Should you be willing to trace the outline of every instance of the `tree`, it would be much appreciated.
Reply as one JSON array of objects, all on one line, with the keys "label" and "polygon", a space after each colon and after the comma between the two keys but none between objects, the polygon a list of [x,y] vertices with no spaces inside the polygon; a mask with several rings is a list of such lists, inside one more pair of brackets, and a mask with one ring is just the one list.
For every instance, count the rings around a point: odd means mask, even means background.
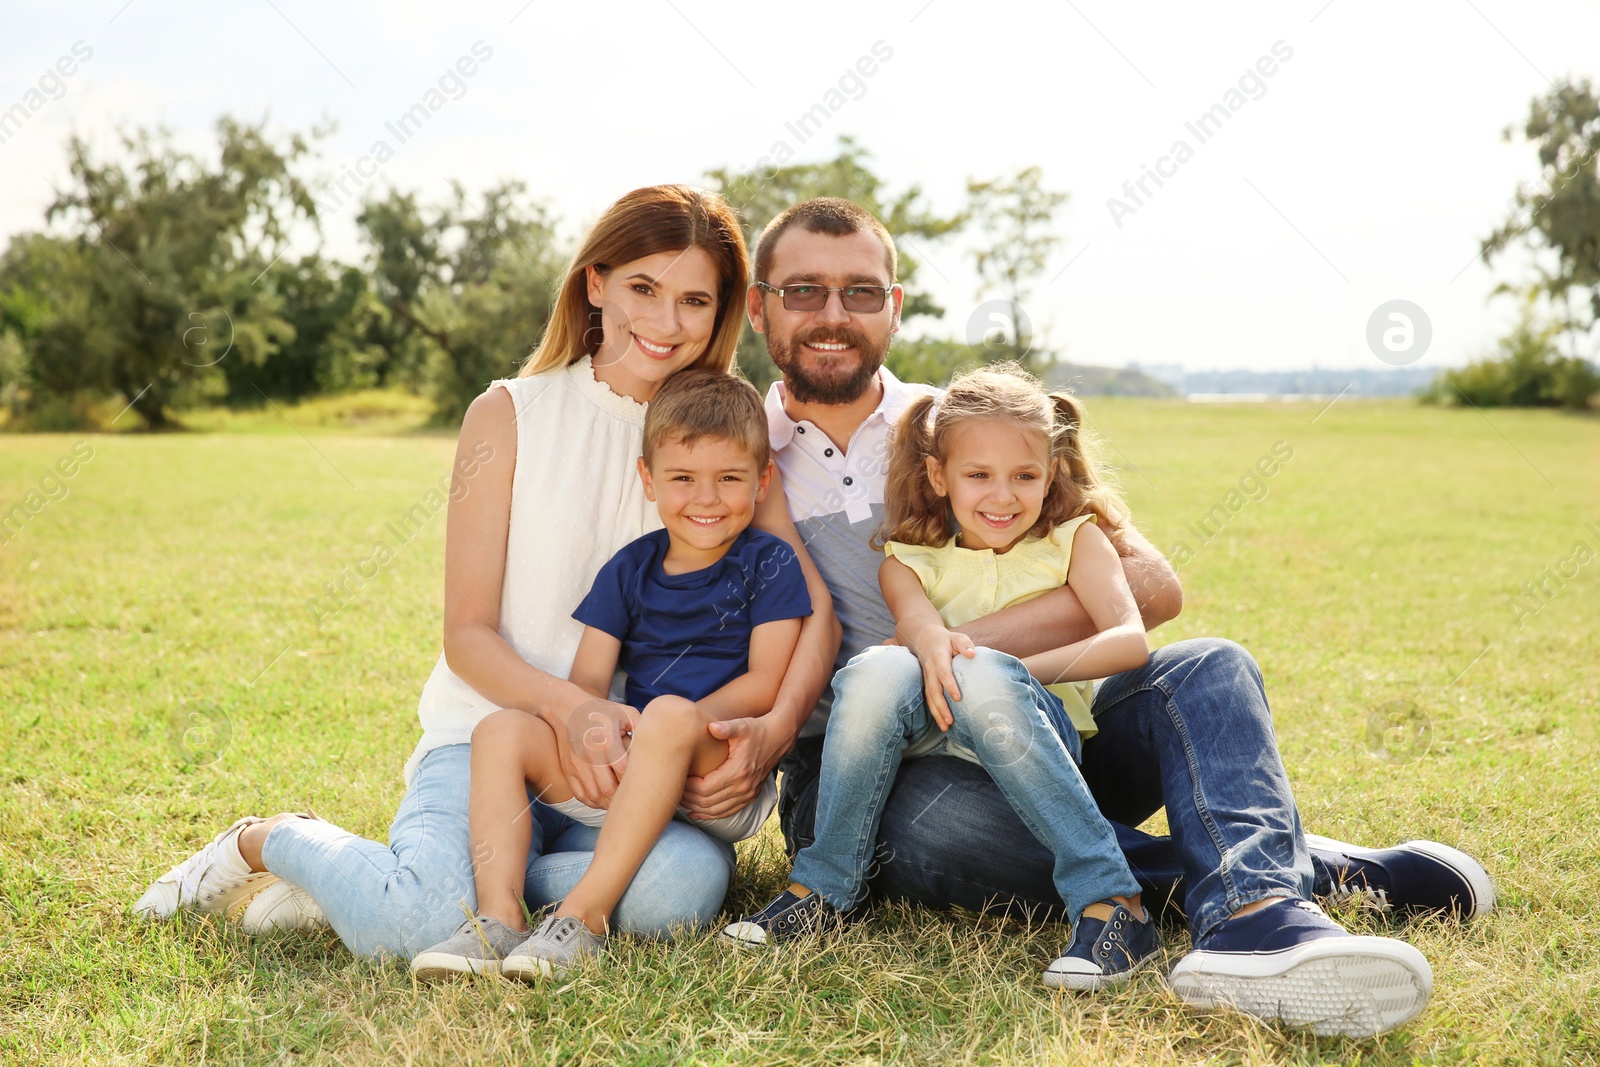
[{"label": "tree", "polygon": [[[1597,177],[1597,158],[1600,154],[1600,101],[1589,81],[1559,81],[1546,96],[1534,99],[1522,134],[1537,146],[1541,170],[1537,184],[1519,188],[1513,199],[1511,216],[1481,244],[1486,261],[1517,243],[1532,249],[1540,260],[1535,288],[1549,297],[1560,326],[1572,341],[1571,355],[1578,356],[1577,341],[1589,334],[1600,319],[1600,181]],[[1516,131],[1507,129],[1505,139],[1512,140]]]},{"label": "tree", "polygon": [[978,294],[980,300],[993,291],[1010,307],[1010,329],[996,331],[1009,336],[992,345],[987,331],[983,339],[984,348],[999,359],[1013,359],[1036,373],[1051,361],[1033,348],[1034,338],[1030,321],[1023,308],[1026,299],[1062,239],[1053,229],[1056,211],[1067,201],[1069,194],[1045,189],[1041,184],[1042,172],[1037,166],[1026,168],[1010,178],[968,182],[969,207],[966,214],[975,232],[986,240],[974,250],[974,263],[983,285]]},{"label": "tree", "polygon": [[264,129],[223,116],[216,124],[220,152],[214,163],[174,149],[169,130],[120,132],[125,161],[101,164],[94,159],[86,142],[75,136],[68,147],[73,184],[47,208],[46,220],[65,222],[75,250],[69,274],[57,295],[61,308],[83,303],[94,312],[83,320],[63,313],[50,318],[37,337],[34,376],[50,390],[86,389],[120,394],[153,430],[169,427],[168,407],[218,396],[227,388],[219,363],[229,358],[259,365],[294,334],[281,312],[281,297],[256,282],[288,245],[288,231],[297,219],[316,221],[315,203],[293,167],[311,148],[298,133],[279,145]]},{"label": "tree", "polygon": [[1500,340],[1498,356],[1477,360],[1464,367],[1444,370],[1421,396],[1425,403],[1453,405],[1465,402],[1479,407],[1500,406],[1559,406],[1571,409],[1585,409],[1600,389],[1600,373],[1584,358],[1560,355],[1554,343],[1564,328],[1561,323],[1542,319],[1538,311],[1538,289],[1526,292],[1519,321],[1509,334]]},{"label": "tree", "polygon": [[6,358],[0,361],[0,400],[17,423],[41,429],[70,429],[75,420],[74,409],[85,396],[85,378],[103,378],[103,369],[94,365],[109,348],[105,322],[95,313],[86,284],[85,252],[74,239],[39,233],[25,233],[12,240],[0,260],[0,338],[6,339]]},{"label": "tree", "polygon": [[453,202],[430,211],[418,205],[414,194],[391,191],[386,198],[366,201],[357,220],[369,244],[374,291],[389,315],[378,327],[377,342],[388,354],[387,374],[420,374],[436,403],[435,420],[454,423],[491,380],[513,374],[539,337],[551,313],[565,264],[546,207],[525,202],[526,186],[510,180],[487,190],[477,202],[457,183]]},{"label": "tree", "polygon": [[[926,294],[916,290],[913,282],[926,255],[919,245],[951,235],[962,226],[961,216],[941,216],[925,205],[920,186],[914,184],[901,192],[891,192],[869,166],[870,154],[851,137],[841,136],[836,158],[821,162],[740,171],[726,168],[712,170],[706,175],[740,213],[752,257],[759,234],[773,218],[792,205],[811,198],[827,196],[849,199],[878,216],[896,241],[899,280],[907,289],[901,321],[918,316],[943,316],[943,310]],[[762,390],[781,376],[768,357],[764,342],[746,325],[740,340],[737,361],[748,378]]]},{"label": "tree", "polygon": [[292,401],[320,393],[331,393],[378,386],[387,367],[387,351],[377,342],[387,324],[387,312],[374,294],[364,270],[322,258],[317,252],[293,261],[280,259],[259,282],[282,300],[280,314],[292,329],[292,337],[280,343],[272,358],[260,363],[225,359],[219,364],[226,378],[228,403],[258,406],[268,397]]}]

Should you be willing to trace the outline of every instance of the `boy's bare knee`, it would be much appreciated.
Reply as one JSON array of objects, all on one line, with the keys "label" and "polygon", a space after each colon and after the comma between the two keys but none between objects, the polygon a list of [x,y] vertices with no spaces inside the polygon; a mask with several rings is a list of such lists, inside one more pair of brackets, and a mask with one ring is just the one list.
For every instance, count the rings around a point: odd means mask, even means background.
[{"label": "boy's bare knee", "polygon": [[705,731],[706,717],[692,701],[677,696],[663,695],[652,700],[641,713],[639,731],[657,735],[684,736],[697,735]]}]

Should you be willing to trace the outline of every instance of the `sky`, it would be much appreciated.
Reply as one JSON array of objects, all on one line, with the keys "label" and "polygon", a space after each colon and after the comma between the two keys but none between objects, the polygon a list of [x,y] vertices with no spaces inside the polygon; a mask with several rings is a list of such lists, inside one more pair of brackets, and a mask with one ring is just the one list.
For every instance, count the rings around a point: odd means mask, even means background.
[{"label": "sky", "polygon": [[[702,184],[710,167],[750,167],[783,153],[799,161],[831,158],[840,134],[857,137],[892,190],[918,184],[935,210],[958,210],[969,178],[992,179],[1037,164],[1047,186],[1071,193],[1055,224],[1061,246],[1023,308],[1047,344],[1078,364],[1176,364],[1192,370],[1456,365],[1487,354],[1515,317],[1515,299],[1491,291],[1529,277],[1526,257],[1479,260],[1479,241],[1507,216],[1517,186],[1539,175],[1533,146],[1502,134],[1525,121],[1530,101],[1564,77],[1600,79],[1600,6],[1472,0],[1396,4],[1345,0],[1212,5],[885,0],[874,4],[757,5],[709,0],[655,0],[599,4],[246,0],[230,5],[133,0],[80,3],[8,1],[0,17],[0,111],[19,115],[0,145],[0,237],[43,228],[43,210],[67,180],[65,142],[76,133],[107,154],[117,151],[117,128],[165,126],[197,154],[215,149],[214,122],[224,113],[296,131],[334,121],[315,171],[346,183],[324,227],[328,250],[351,261],[358,255],[353,220],[361,193],[392,185],[443,203],[456,179],[471,193],[515,177],[558,212],[572,238],[622,192],[659,181]],[[959,337],[989,321],[968,245],[916,244],[925,265],[915,281],[948,309],[942,320],[911,325],[915,333]],[[394,125],[418,103],[427,121]]]}]

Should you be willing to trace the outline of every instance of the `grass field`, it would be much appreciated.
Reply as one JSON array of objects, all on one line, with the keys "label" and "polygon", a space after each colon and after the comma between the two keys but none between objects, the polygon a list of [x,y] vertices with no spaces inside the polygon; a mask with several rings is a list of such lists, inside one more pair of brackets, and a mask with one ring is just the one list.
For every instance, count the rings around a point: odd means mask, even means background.
[{"label": "grass field", "polygon": [[[133,921],[128,906],[150,880],[240,815],[306,807],[380,840],[401,794],[400,766],[416,740],[415,699],[438,651],[444,515],[433,516],[379,571],[363,565],[388,524],[425,499],[449,466],[451,438],[225,421],[206,434],[0,437],[0,517],[20,504],[25,519],[0,533],[0,1060],[19,1063],[108,1062],[949,1063],[1592,1063],[1600,1061],[1600,741],[1600,421],[1546,413],[1447,411],[1343,400],[1318,417],[1318,405],[1199,406],[1173,402],[1094,401],[1091,408],[1144,530],[1181,560],[1188,605],[1156,641],[1217,634],[1241,640],[1261,662],[1307,828],[1371,844],[1433,836],[1480,856],[1499,882],[1501,910],[1470,928],[1436,920],[1395,926],[1369,913],[1340,913],[1359,932],[1393,932],[1416,943],[1433,963],[1437,991],[1420,1020],[1373,1043],[1322,1040],[1183,1008],[1152,970],[1114,997],[1050,997],[1036,978],[1062,937],[1058,927],[891,908],[846,941],[771,958],[733,957],[703,937],[616,945],[610,965],[556,987],[414,986],[402,964],[356,961],[329,935],[248,939],[225,923],[194,919],[158,926]],[[742,851],[729,913],[767,900],[786,873],[775,823]],[[1167,965],[1188,947],[1185,932],[1169,929]],[[353,597],[328,598],[347,570],[358,575]],[[1264,456],[1274,475],[1239,484]],[[1537,600],[1521,588],[1553,574]]]}]

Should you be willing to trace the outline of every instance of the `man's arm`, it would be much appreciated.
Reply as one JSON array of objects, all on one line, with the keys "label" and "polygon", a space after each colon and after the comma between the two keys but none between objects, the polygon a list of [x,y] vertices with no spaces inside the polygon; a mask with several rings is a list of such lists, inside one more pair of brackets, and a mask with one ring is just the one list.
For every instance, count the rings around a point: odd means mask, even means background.
[{"label": "man's arm", "polygon": [[[1021,659],[1090,638],[1097,630],[1074,589],[1064,586],[1026,602],[1005,609],[957,628],[980,646],[993,648]],[[1182,589],[1175,571],[1165,557],[1128,521],[1109,536],[1121,559],[1124,575],[1138,605],[1143,624],[1148,631],[1177,616],[1182,606]]]}]

